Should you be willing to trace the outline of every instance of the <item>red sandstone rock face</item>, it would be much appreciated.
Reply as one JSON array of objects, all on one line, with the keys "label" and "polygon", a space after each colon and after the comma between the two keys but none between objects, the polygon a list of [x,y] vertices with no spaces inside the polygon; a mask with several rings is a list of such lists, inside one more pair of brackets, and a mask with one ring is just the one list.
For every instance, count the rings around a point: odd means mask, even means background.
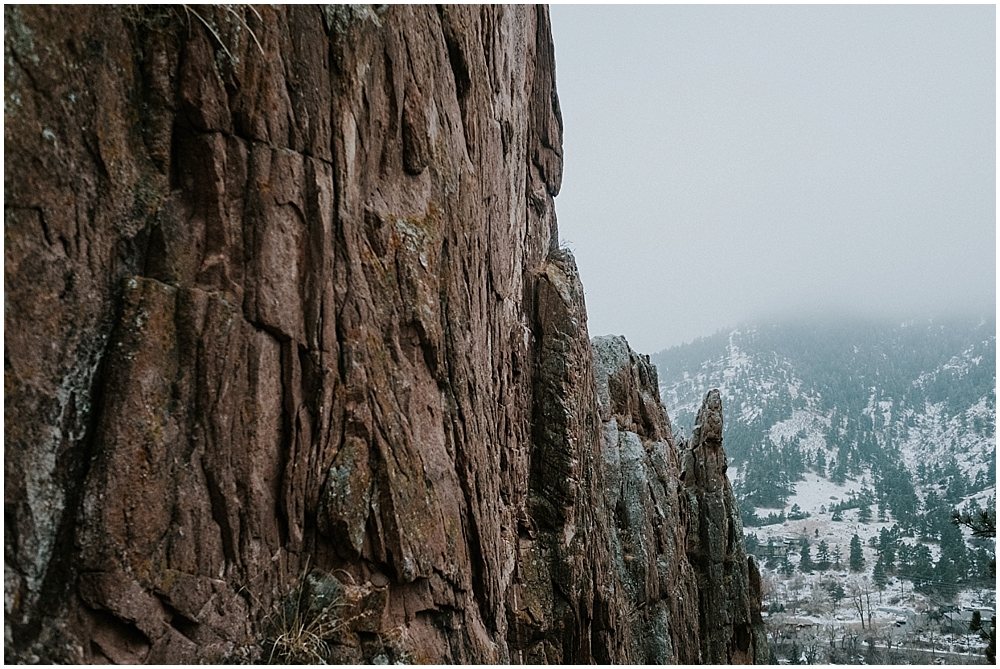
[{"label": "red sandstone rock face", "polygon": [[[561,182],[561,123],[547,10],[543,7],[250,7],[181,9],[5,7],[5,659],[67,662],[193,662],[280,652],[272,642],[291,600],[328,622],[319,653],[332,662],[698,661],[699,623],[677,454],[648,364],[612,374],[607,409],[595,376],[582,292],[572,259],[558,251],[553,201]],[[628,453],[612,482],[606,473],[608,420],[621,426],[615,448]],[[612,487],[636,501],[616,527]],[[650,562],[638,569],[631,541],[641,543]],[[641,457],[628,434],[651,451]]]}]

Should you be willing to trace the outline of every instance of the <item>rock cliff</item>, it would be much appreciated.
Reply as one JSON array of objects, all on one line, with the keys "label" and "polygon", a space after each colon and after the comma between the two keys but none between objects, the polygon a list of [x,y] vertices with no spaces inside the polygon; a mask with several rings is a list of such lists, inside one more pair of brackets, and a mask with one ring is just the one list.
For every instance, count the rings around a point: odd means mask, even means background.
[{"label": "rock cliff", "polygon": [[588,339],[582,287],[571,255],[559,249],[553,202],[562,178],[562,130],[547,9],[533,6],[5,7],[5,661],[165,663],[251,659],[350,662],[746,662],[760,660],[759,591],[725,475],[718,394],[709,395],[691,445],[677,444],[657,393],[656,370],[620,338]]}]

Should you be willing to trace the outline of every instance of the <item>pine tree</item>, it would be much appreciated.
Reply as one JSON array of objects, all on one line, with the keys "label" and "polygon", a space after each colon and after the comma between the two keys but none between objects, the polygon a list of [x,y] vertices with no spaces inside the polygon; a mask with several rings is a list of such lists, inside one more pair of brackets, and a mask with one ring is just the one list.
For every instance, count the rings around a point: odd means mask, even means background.
[{"label": "pine tree", "polygon": [[833,601],[835,606],[846,596],[846,591],[840,583],[829,581],[824,586]]},{"label": "pine tree", "polygon": [[794,571],[794,566],[788,558],[787,553],[783,559],[779,567],[779,571],[786,576],[790,576]]},{"label": "pine tree", "polygon": [[863,552],[861,542],[859,537],[856,533],[852,538],[850,545],[850,549],[849,564],[851,571],[859,572],[863,570],[865,561],[863,556]]},{"label": "pine tree", "polygon": [[958,504],[967,493],[968,487],[968,483],[964,475],[958,467],[956,462],[952,462],[950,468],[951,477],[945,495],[945,499],[953,504]]},{"label": "pine tree", "polygon": [[837,484],[842,484],[846,481],[847,463],[845,454],[839,451],[835,463],[831,461],[830,470],[830,481]]},{"label": "pine tree", "polygon": [[813,571],[814,567],[810,554],[810,547],[807,541],[804,541],[800,553],[799,570],[804,573],[810,573]]},{"label": "pine tree", "polygon": [[875,584],[880,590],[884,589],[887,582],[887,578],[886,567],[881,557],[879,557],[873,569],[873,580]]},{"label": "pine tree", "polygon": [[920,529],[922,537],[928,539],[936,539],[939,531],[940,519],[941,514],[944,504],[935,491],[931,490],[927,494],[924,501],[924,511],[921,518]]},{"label": "pine tree", "polygon": [[821,540],[817,549],[817,555],[818,561],[816,567],[822,571],[826,570],[830,567],[829,552],[829,548],[825,540]]},{"label": "pine tree", "polygon": [[841,561],[842,559],[842,554],[839,546],[835,546],[831,554],[834,563],[833,567],[839,571],[842,567]]},{"label": "pine tree", "polygon": [[[944,578],[940,579],[950,585],[953,581],[948,581],[946,577],[951,576],[957,580],[964,580],[968,570],[968,560],[965,542],[961,531],[957,526],[947,522],[941,527],[940,536],[940,544],[941,552],[939,562],[939,570]],[[944,567],[943,562],[950,562],[952,567]]]},{"label": "pine tree", "polygon": [[974,632],[978,632],[981,638],[988,643],[985,652],[987,658],[990,663],[995,663],[996,637],[996,616],[992,616],[990,628],[986,629],[982,623],[981,614],[977,609],[973,614],[969,629]]},{"label": "pine tree", "polygon": [[883,561],[887,570],[892,569],[895,561],[896,545],[897,541],[893,536],[886,528],[882,528],[879,535],[878,552],[879,559]]},{"label": "pine tree", "polygon": [[909,564],[912,558],[913,549],[908,544],[900,542],[896,550],[900,569]]},{"label": "pine tree", "polygon": [[910,579],[913,583],[915,589],[921,592],[929,592],[932,588],[934,577],[934,567],[930,550],[925,544],[917,544],[913,551],[911,563],[907,571]]},{"label": "pine tree", "polygon": [[934,569],[933,574],[934,583],[933,590],[941,597],[947,600],[952,600],[956,592],[959,576],[958,569],[953,561],[942,555]]}]

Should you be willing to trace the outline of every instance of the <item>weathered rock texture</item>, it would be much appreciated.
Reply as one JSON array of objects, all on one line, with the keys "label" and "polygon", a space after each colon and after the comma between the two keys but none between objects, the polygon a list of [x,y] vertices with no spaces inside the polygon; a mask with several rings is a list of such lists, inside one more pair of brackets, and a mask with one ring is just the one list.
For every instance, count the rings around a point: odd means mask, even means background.
[{"label": "weathered rock texture", "polygon": [[751,663],[757,658],[764,664],[768,658],[765,638],[762,633],[760,577],[753,559],[747,555],[743,539],[743,528],[732,489],[726,476],[727,459],[722,447],[723,416],[719,390],[711,390],[698,413],[690,442],[683,448],[682,475],[690,508],[687,553],[696,572],[698,585],[702,661],[714,664]]},{"label": "weathered rock texture", "polygon": [[582,290],[571,255],[558,250],[553,201],[562,181],[561,128],[547,9],[533,6],[395,7],[5,7],[5,661],[161,663],[255,657],[294,601],[327,617],[321,656],[330,661],[537,662],[751,661],[755,658],[753,574],[725,477],[717,394],[682,461],[656,390],[655,369],[617,338],[589,344]]},{"label": "weathered rock texture", "polygon": [[699,624],[698,585],[695,572],[685,555],[689,523],[688,500],[680,476],[679,455],[668,416],[658,396],[656,371],[647,358],[632,351],[623,337],[608,336],[593,339],[600,413],[603,422],[602,445],[607,509],[613,529],[609,540],[613,550],[612,567],[618,578],[618,598],[626,615],[623,652],[628,662],[646,664],[672,662],[697,663],[701,661]]}]

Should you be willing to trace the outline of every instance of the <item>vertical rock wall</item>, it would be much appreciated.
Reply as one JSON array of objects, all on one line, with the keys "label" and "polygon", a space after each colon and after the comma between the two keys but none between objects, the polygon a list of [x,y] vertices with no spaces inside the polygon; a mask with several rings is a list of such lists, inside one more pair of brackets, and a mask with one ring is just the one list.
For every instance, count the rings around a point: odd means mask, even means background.
[{"label": "vertical rock wall", "polygon": [[701,663],[699,625],[688,624],[699,617],[697,577],[686,557],[689,516],[688,501],[680,477],[679,456],[669,419],[659,398],[656,369],[646,357],[633,352],[623,337],[610,336],[593,339],[594,358],[598,373],[596,378],[602,423],[602,456],[605,475],[606,505],[611,521],[612,568],[618,579],[618,598],[627,614],[624,653],[630,663]]},{"label": "vertical rock wall", "polygon": [[[716,661],[718,643],[733,661],[754,659],[738,632],[753,598],[712,593],[715,534],[691,544],[692,508],[713,508],[711,484],[680,483],[679,456],[656,392],[655,370],[618,341],[613,353],[591,353],[582,291],[572,258],[558,249],[553,201],[562,181],[561,123],[547,10],[542,6],[396,6],[5,7],[5,659],[9,661],[157,663],[259,657],[292,601],[327,602],[320,655],[329,661],[540,662]],[[730,613],[721,626],[698,610],[721,597]],[[741,588],[747,574],[723,559],[722,576]]]}]

